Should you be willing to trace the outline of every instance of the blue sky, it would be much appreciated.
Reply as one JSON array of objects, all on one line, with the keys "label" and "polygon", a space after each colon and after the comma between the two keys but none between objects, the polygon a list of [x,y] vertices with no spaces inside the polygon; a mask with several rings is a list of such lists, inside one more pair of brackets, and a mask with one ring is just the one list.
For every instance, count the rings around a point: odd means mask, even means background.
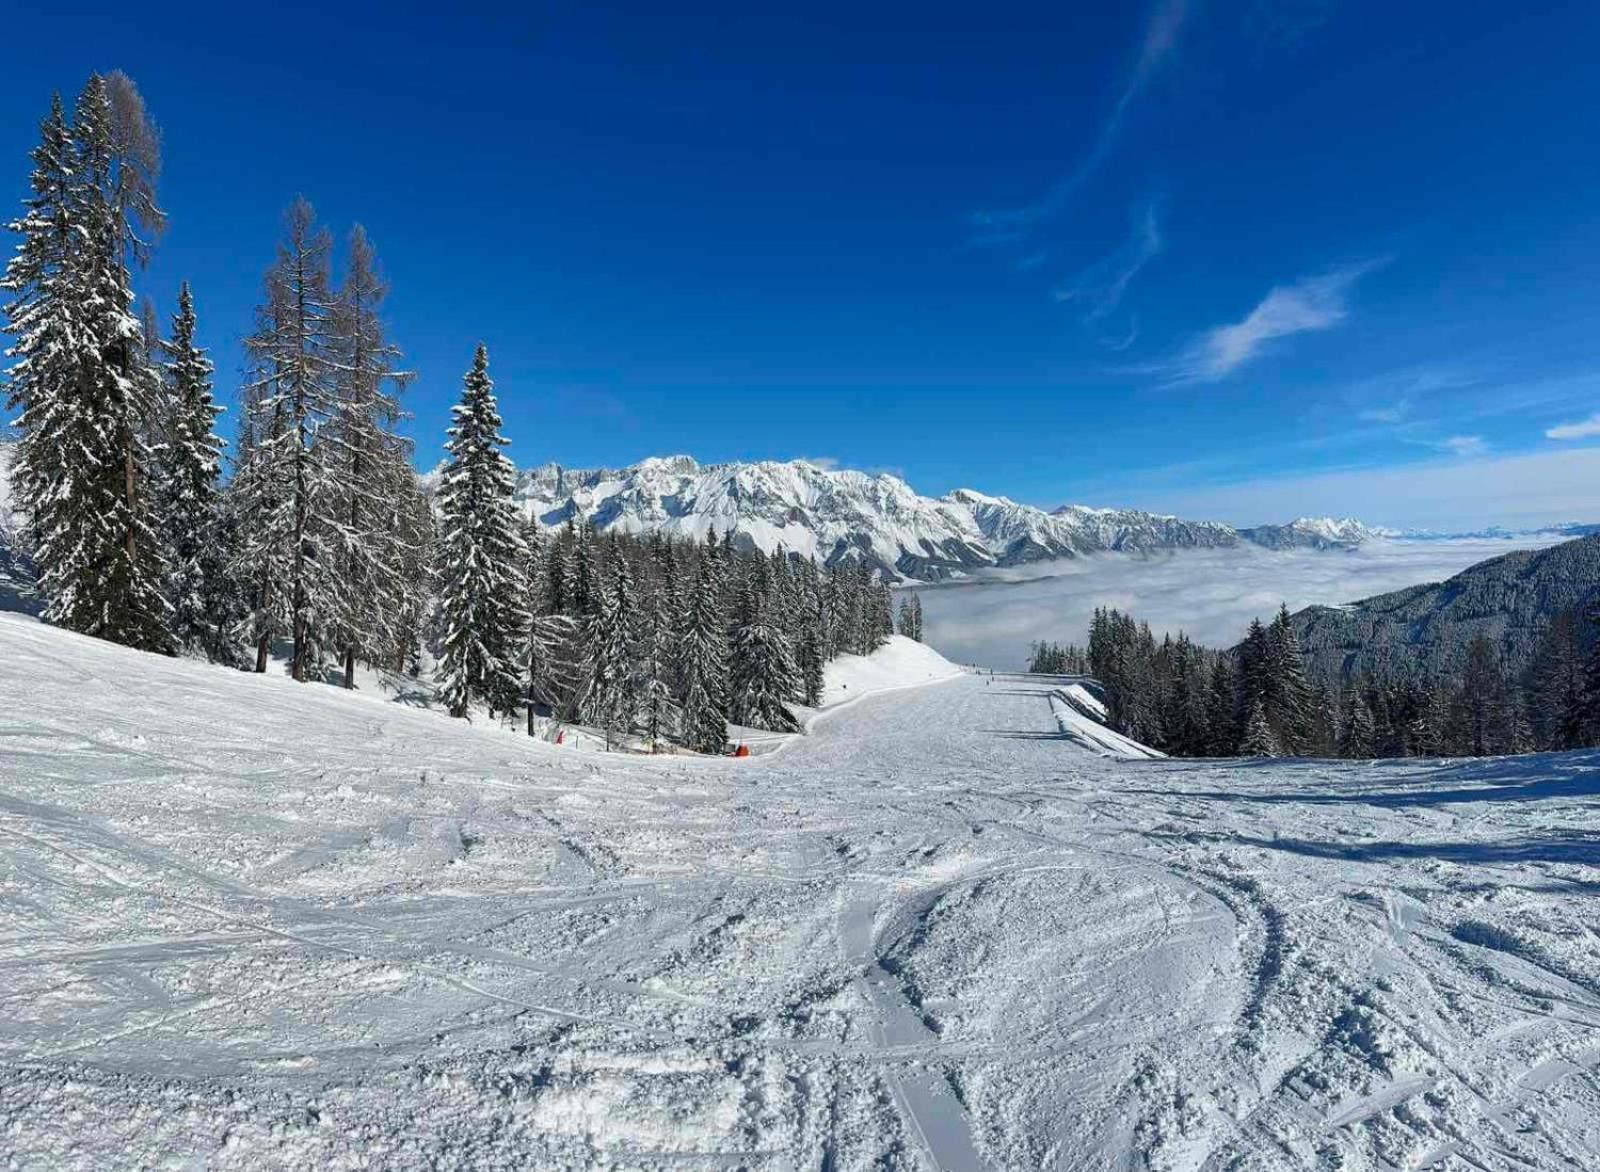
[{"label": "blue sky", "polygon": [[73,10],[22,0],[0,56],[0,198],[21,199],[36,122],[54,88],[74,92],[90,69],[123,68],[137,80],[165,137],[163,200],[172,223],[143,284],[168,314],[179,279],[189,278],[228,393],[283,206],[303,192],[338,234],[363,221],[394,285],[388,321],[419,377],[409,395],[421,461],[432,462],[474,343],[487,342],[517,461],[607,465],[680,450],[704,459],[807,457],[902,474],[924,493],[968,485],[1035,503],[1134,504],[1240,522],[1333,511],[1406,526],[1600,519],[1600,73],[1600,6],[1584,3],[1507,6],[1314,0],[1021,5],[428,5],[145,6]]}]

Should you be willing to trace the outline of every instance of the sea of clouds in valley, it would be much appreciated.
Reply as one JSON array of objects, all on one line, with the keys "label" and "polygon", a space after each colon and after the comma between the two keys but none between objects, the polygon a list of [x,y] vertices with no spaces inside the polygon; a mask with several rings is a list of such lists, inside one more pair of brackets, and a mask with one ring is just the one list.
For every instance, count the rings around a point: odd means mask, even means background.
[{"label": "sea of clouds in valley", "polygon": [[1159,632],[1183,630],[1203,644],[1226,647],[1236,642],[1253,616],[1268,617],[1284,601],[1293,610],[1312,604],[1338,604],[1450,576],[1480,561],[1516,550],[1552,544],[1561,538],[1536,536],[1513,539],[1375,540],[1351,551],[1269,550],[1247,545],[1226,549],[1178,551],[1147,556],[1108,554],[981,572],[962,580],[920,587],[926,640],[954,661],[1006,668],[1022,667],[1034,640],[1084,643],[1092,611],[1099,605],[1131,611]]}]

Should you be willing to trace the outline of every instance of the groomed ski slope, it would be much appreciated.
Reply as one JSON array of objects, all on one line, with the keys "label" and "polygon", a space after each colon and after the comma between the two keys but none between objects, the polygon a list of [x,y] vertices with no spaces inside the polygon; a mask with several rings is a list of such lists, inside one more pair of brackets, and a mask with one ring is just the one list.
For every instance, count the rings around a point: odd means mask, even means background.
[{"label": "groomed ski slope", "polygon": [[1121,761],[1083,750],[1060,733],[1046,680],[968,675],[871,697],[837,710],[783,752],[742,761],[644,760],[567,751],[363,697],[153,658],[0,615],[0,1159],[20,1166],[862,1168],[1585,1168],[1600,1148],[1600,852],[1594,840],[1597,757],[1581,754],[1442,765]]}]

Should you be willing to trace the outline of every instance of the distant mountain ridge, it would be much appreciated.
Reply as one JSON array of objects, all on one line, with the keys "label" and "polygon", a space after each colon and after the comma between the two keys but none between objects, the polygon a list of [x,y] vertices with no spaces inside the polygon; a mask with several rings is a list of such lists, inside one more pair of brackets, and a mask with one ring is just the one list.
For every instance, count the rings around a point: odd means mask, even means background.
[{"label": "distant mountain ridge", "polygon": [[658,532],[700,540],[711,527],[770,552],[780,548],[827,563],[860,558],[896,579],[934,580],[973,570],[1108,552],[1144,553],[1253,544],[1268,548],[1350,549],[1379,535],[1358,521],[1311,518],[1245,529],[1136,510],[1067,505],[1052,512],[967,488],[936,498],[922,496],[896,475],[824,468],[806,461],[735,462],[704,465],[687,456],[649,458],[626,468],[577,470],[551,463],[519,472],[515,493],[521,508],[549,528],[572,519],[635,533]]}]

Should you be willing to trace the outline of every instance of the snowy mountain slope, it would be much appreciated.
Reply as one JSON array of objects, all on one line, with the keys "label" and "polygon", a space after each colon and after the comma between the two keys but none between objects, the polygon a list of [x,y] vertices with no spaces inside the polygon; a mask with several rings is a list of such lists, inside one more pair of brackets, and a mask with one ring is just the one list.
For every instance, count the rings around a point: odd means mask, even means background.
[{"label": "snowy mountain slope", "polygon": [[1051,512],[966,488],[937,499],[921,496],[897,476],[822,468],[804,461],[701,465],[688,456],[649,459],[627,468],[577,471],[550,464],[521,472],[516,493],[523,508],[546,527],[571,519],[590,520],[599,528],[703,537],[709,528],[733,530],[767,552],[782,548],[827,562],[858,556],[896,576],[929,581],[984,567],[1002,567],[1101,552],[1148,553],[1167,550],[1225,548],[1249,541],[1275,548],[1349,548],[1375,535],[1358,522],[1311,519],[1245,530],[1135,510],[1065,506]]},{"label": "snowy mountain slope", "polygon": [[1370,528],[1355,518],[1303,517],[1282,525],[1264,525],[1241,529],[1240,534],[1247,540],[1269,549],[1307,548],[1312,549],[1345,549],[1354,548],[1377,538],[1395,535],[1390,532]]},{"label": "snowy mountain slope", "polygon": [[1590,753],[1459,763],[1114,761],[1075,748],[1056,725],[1049,680],[969,675],[844,706],[786,753],[745,761],[579,755],[389,704],[137,653],[0,614],[0,982],[0,1151],[18,1167],[286,1167],[1203,1168],[1588,1167],[1600,1129],[1597,948],[1600,874],[1591,839],[1600,757]]},{"label": "snowy mountain slope", "polygon": [[1463,667],[1469,643],[1476,634],[1489,637],[1511,673],[1518,676],[1530,665],[1539,641],[1553,616],[1567,608],[1585,616],[1600,593],[1600,536],[1588,536],[1536,550],[1518,550],[1481,561],[1440,582],[1429,582],[1335,606],[1309,606],[1292,616],[1312,674],[1335,683],[1369,674],[1388,679],[1413,681],[1431,678],[1456,678]]}]

